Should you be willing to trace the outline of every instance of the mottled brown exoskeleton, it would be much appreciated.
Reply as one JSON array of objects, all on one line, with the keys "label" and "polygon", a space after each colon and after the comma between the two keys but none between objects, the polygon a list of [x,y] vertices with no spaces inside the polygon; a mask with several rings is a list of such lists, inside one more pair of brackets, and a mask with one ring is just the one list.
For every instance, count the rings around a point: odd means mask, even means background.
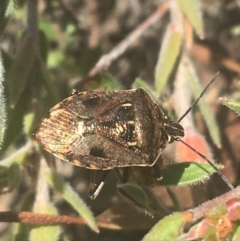
[{"label": "mottled brown exoskeleton", "polygon": [[78,92],[74,91],[72,95],[53,107],[43,119],[34,134],[36,138],[43,146],[47,150],[62,160],[67,161],[75,165],[94,170],[107,170],[120,167],[139,166],[153,166],[159,158],[167,144],[173,142],[175,138],[184,136],[184,131],[181,125],[172,121],[159,107],[151,98],[144,89],[140,89],[111,91],[100,91]]},{"label": "mottled brown exoskeleton", "polygon": [[[36,138],[43,146],[48,151],[57,157],[72,164],[94,170],[106,170],[123,167],[142,166],[152,166],[157,174],[159,179],[161,178],[161,168],[157,162],[161,155],[167,144],[184,136],[184,131],[181,125],[172,121],[151,98],[143,88],[138,89],[111,91],[93,91],[83,92],[73,91],[71,96],[67,98],[52,108],[46,116],[41,121],[34,134]],[[100,190],[94,190],[94,185],[92,188],[92,198],[95,198]]]}]

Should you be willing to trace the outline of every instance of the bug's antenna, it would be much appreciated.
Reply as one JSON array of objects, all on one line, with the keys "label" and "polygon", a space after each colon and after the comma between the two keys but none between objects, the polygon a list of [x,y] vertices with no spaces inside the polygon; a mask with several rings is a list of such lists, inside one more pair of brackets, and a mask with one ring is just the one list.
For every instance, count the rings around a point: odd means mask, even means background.
[{"label": "bug's antenna", "polygon": [[[222,174],[220,170],[215,166],[213,162],[212,162],[205,156],[189,145],[185,142],[179,138],[176,139],[176,140],[181,142],[193,151],[210,164],[210,166],[214,169],[227,185],[231,190],[234,189],[234,188],[230,182],[224,174]],[[199,96],[186,111],[180,118],[177,123],[179,123],[191,110],[199,101],[206,91],[211,84],[215,81],[219,74],[219,72],[217,72],[208,84],[203,90]]]},{"label": "bug's antenna", "polygon": [[230,189],[233,190],[234,188],[230,182],[225,175],[221,173],[219,169],[205,156],[192,147],[182,140],[178,138],[177,137],[177,141],[180,141],[181,142],[188,147],[197,154],[211,165],[211,166],[221,177]]},{"label": "bug's antenna", "polygon": [[177,123],[179,123],[191,110],[199,101],[206,91],[211,84],[215,81],[218,76],[220,72],[217,72],[212,79],[204,89],[199,96],[186,111],[180,118]]}]

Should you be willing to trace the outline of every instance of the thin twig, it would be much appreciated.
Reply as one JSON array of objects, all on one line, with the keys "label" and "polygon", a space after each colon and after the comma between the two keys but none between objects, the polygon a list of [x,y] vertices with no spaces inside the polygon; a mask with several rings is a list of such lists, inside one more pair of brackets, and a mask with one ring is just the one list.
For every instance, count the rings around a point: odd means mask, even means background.
[{"label": "thin twig", "polygon": [[148,18],[138,27],[130,34],[120,43],[114,48],[112,50],[110,53],[103,55],[93,68],[90,71],[86,77],[82,79],[77,88],[81,88],[87,81],[95,76],[104,69],[108,67],[112,62],[113,61],[119,57],[128,49],[130,45],[136,41],[140,36],[144,34],[146,30],[154,24],[165,14],[169,7],[169,4],[170,3],[166,2],[163,4]]},{"label": "thin twig", "polygon": [[22,164],[20,163],[24,162],[26,156],[31,154],[33,150],[34,146],[32,140],[29,139],[22,147],[6,158],[1,160],[1,165],[6,166],[8,167],[14,163]]},{"label": "thin twig", "polygon": [[226,203],[228,201],[232,199],[240,196],[240,186],[239,186],[234,189],[224,194],[217,197],[212,200],[206,202],[191,210],[187,210],[193,213],[193,217],[192,222],[196,222],[198,220],[202,218],[213,208],[222,203]]},{"label": "thin twig", "polygon": [[28,212],[23,212],[3,211],[5,212],[0,212],[0,222],[14,222],[21,223],[36,224],[49,225],[68,224],[81,224],[79,225],[85,224],[85,222],[82,218],[70,216],[62,215],[52,215],[36,213]]}]

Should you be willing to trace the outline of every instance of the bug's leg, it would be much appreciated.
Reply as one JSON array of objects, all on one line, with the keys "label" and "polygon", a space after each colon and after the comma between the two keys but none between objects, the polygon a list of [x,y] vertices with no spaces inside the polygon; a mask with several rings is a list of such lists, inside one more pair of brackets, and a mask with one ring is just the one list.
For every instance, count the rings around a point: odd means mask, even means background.
[{"label": "bug's leg", "polygon": [[99,171],[98,173],[101,172],[101,176],[99,180],[96,180],[97,178],[97,171],[93,170],[90,170],[90,182],[88,192],[89,193],[89,197],[93,200],[98,196],[102,189],[105,183],[105,180],[107,176],[109,173],[109,171]]},{"label": "bug's leg", "polygon": [[72,89],[70,93],[70,96],[80,93],[81,92],[75,89]]},{"label": "bug's leg", "polygon": [[158,160],[153,166],[154,167],[152,167],[157,177],[158,182],[159,181],[163,179],[163,173],[165,172],[165,168],[163,166],[163,160],[161,156],[160,156]]},{"label": "bug's leg", "polygon": [[96,171],[94,170],[90,170],[89,182],[88,193],[90,198],[93,199],[92,197],[94,192],[94,190],[96,186]]},{"label": "bug's leg", "polygon": [[114,170],[117,177],[119,183],[123,184],[127,182],[129,178],[130,168],[131,167],[124,167],[126,168],[121,168],[123,169],[121,173],[120,168],[115,168]]},{"label": "bug's leg", "polygon": [[127,182],[129,178],[130,170],[132,168],[129,167],[127,167],[123,169],[122,182],[125,183]]}]

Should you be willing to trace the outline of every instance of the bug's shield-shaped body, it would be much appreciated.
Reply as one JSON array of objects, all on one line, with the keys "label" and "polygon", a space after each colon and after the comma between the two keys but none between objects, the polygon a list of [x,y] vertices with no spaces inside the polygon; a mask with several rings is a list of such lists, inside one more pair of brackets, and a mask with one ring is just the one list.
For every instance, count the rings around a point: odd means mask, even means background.
[{"label": "bug's shield-shaped body", "polygon": [[138,166],[152,166],[161,154],[168,142],[172,142],[176,136],[184,136],[183,129],[179,124],[173,122],[166,116],[155,102],[150,97],[144,89],[134,89],[136,90],[101,91],[79,92],[75,93],[52,108],[48,114],[43,119],[34,134],[37,140],[42,144],[45,149],[61,159],[72,163],[75,165],[85,167],[91,169],[112,169],[117,167]]}]

